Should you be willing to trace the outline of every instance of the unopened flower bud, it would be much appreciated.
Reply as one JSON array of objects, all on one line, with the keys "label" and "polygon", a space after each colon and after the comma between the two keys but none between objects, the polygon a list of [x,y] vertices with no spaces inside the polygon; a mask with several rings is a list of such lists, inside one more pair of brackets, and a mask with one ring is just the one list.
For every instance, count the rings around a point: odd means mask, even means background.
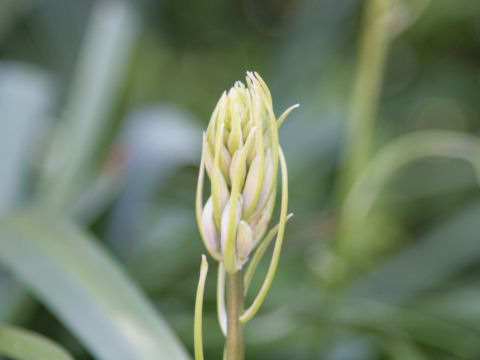
[{"label": "unopened flower bud", "polygon": [[245,159],[242,155],[241,150],[236,150],[232,158],[230,170],[230,178],[238,177],[238,180],[240,187],[243,187],[246,175],[246,163]]},{"label": "unopened flower bud", "polygon": [[213,200],[211,196],[206,203],[202,215],[202,222],[203,236],[205,237],[206,245],[211,252],[217,252],[220,246],[220,238],[219,233],[215,225],[213,214]]},{"label": "unopened flower bud", "polygon": [[[226,250],[225,249],[227,236],[231,225],[233,228],[233,232],[235,235],[237,228],[238,224],[240,221],[242,213],[242,198],[243,197],[239,196],[237,202],[236,207],[231,206],[231,201],[229,200],[223,212],[221,222],[221,230],[220,234],[222,251]],[[235,211],[235,213],[232,217],[232,211]]]},{"label": "unopened flower bud", "polygon": [[231,155],[228,149],[223,145],[221,146],[220,161],[220,169],[222,173],[225,177],[226,182],[230,184],[229,173],[230,166],[231,160]]},{"label": "unopened flower bud", "polygon": [[248,224],[248,223],[243,220],[241,220],[238,225],[237,236],[237,252],[239,257],[241,261],[243,261],[248,258],[250,252],[252,248],[253,242],[253,234],[252,230]]},{"label": "unopened flower bud", "polygon": [[251,209],[253,207],[255,199],[255,194],[257,190],[257,185],[259,177],[259,172],[264,170],[260,168],[262,167],[261,162],[260,156],[256,156],[250,165],[243,192],[245,210]]},{"label": "unopened flower bud", "polygon": [[212,151],[209,146],[204,143],[203,147],[204,161],[204,165],[206,169],[209,178],[213,177],[212,176],[212,172],[214,160],[213,156]]},{"label": "unopened flower bud", "polygon": [[268,195],[273,191],[274,173],[274,167],[273,163],[272,152],[270,148],[266,152],[264,167],[263,185],[262,186],[258,200],[256,209],[261,210],[265,206]]},{"label": "unopened flower bud", "polygon": [[201,174],[197,196],[197,214],[206,245],[212,255],[219,261],[224,261],[225,269],[231,273],[237,271],[245,261],[254,247],[261,241],[270,222],[275,202],[279,153],[277,121],[274,115],[270,93],[267,87],[258,74],[247,72],[246,85],[238,81],[227,93],[223,93],[213,113],[204,137],[202,163],[210,180],[211,196],[202,210],[201,200],[203,179]]},{"label": "unopened flower bud", "polygon": [[215,169],[214,174],[216,174],[215,179],[215,186],[212,190],[213,204],[214,215],[215,221],[219,224],[222,213],[229,199],[230,195],[229,190],[224,177],[219,169]]},{"label": "unopened flower bud", "polygon": [[250,226],[253,232],[253,246],[257,245],[263,237],[269,224],[272,214],[275,201],[275,194],[272,193],[267,200],[265,207],[260,210],[256,215],[249,223]]}]

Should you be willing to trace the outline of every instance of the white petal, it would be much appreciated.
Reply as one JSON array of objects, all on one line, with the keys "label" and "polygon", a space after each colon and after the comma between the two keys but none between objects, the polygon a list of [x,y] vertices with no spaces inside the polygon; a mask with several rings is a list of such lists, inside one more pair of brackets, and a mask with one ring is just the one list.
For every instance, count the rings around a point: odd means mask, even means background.
[{"label": "white petal", "polygon": [[250,227],[246,221],[243,220],[238,223],[237,240],[236,244],[237,248],[237,254],[241,261],[242,260],[246,259],[249,255],[252,248],[253,238],[253,233]]},{"label": "white petal", "polygon": [[211,180],[214,160],[212,152],[207,142],[204,143],[205,159],[205,167],[207,171],[208,176]]},{"label": "white petal", "polygon": [[230,194],[225,180],[220,170],[217,170],[216,177],[216,186],[217,187],[213,188],[213,182],[212,185],[212,193],[216,192],[215,193],[216,199],[218,199],[218,203],[213,205],[219,207],[220,213],[222,213],[225,207],[230,196]]},{"label": "white petal", "polygon": [[202,217],[202,229],[203,235],[205,239],[206,245],[211,252],[217,252],[220,245],[219,233],[215,225],[213,214],[213,200],[211,196],[207,201],[203,210]]}]

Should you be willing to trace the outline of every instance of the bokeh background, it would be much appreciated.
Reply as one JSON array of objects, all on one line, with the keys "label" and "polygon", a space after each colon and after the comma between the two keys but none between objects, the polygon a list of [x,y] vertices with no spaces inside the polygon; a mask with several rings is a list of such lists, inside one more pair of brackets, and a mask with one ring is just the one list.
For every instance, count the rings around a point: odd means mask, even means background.
[{"label": "bokeh background", "polygon": [[[145,294],[144,303],[154,304],[145,314],[168,327],[186,350],[192,354],[193,309],[202,245],[195,222],[194,203],[202,132],[221,93],[251,70],[259,72],[270,87],[277,115],[292,104],[301,103],[280,128],[280,142],[286,155],[289,172],[289,210],[296,215],[288,223],[284,247],[275,281],[259,314],[246,327],[247,359],[323,359],[327,360],[410,359],[480,359],[480,223],[480,137],[480,2],[476,0],[391,0],[385,13],[367,10],[382,1],[328,0],[253,1],[134,0],[1,0],[0,5],[0,323],[16,325],[47,336],[68,349],[76,359],[154,359],[134,347],[142,347],[142,333],[132,326],[123,332],[121,299],[131,299],[130,292],[117,292],[117,278],[103,262],[112,262],[133,288]],[[217,323],[215,305],[216,265],[211,260],[205,296],[204,331],[206,358],[221,358],[223,339]],[[357,151],[364,152],[366,158],[351,165]],[[262,280],[260,275],[254,282],[257,290]],[[265,273],[267,261],[259,269]]]}]

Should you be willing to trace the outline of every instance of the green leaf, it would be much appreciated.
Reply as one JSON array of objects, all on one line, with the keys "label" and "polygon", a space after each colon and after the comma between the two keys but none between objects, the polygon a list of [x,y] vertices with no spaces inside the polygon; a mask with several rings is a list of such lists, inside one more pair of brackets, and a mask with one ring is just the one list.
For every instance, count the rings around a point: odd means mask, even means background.
[{"label": "green leaf", "polygon": [[33,163],[36,162],[40,143],[40,134],[44,133],[49,125],[48,120],[52,106],[56,97],[53,75],[48,72],[24,63],[12,61],[6,62],[0,62],[0,112],[1,116],[0,127],[0,170],[2,174],[0,178],[0,211],[2,215],[25,198],[26,185],[29,180],[29,171]]},{"label": "green leaf", "polygon": [[435,157],[458,159],[470,162],[480,185],[480,138],[466,133],[443,130],[424,130],[405,135],[387,144],[372,158],[359,175],[346,198],[340,214],[340,234],[337,245],[340,255],[350,261],[356,261],[360,258],[370,256],[370,254],[362,252],[363,248],[368,248],[365,240],[358,236],[363,230],[366,221],[381,191],[396,171],[418,160]]},{"label": "green leaf", "polygon": [[26,330],[9,326],[0,326],[0,355],[5,355],[20,360],[73,360],[73,358],[61,347],[47,338]]},{"label": "green leaf", "polygon": [[129,279],[120,266],[93,238],[70,223],[57,221],[51,218],[34,213],[23,213],[0,221],[0,261],[53,313],[77,336],[96,358],[104,360],[131,360],[188,359],[189,357],[168,326],[135,284]]},{"label": "green leaf", "polygon": [[[55,85],[52,74],[37,67],[20,62],[12,61],[0,61],[0,173],[0,214],[2,215],[25,200],[32,164],[37,162],[40,134],[44,133],[47,126],[51,108],[55,100]],[[27,306],[29,299],[21,287],[4,274],[0,272],[0,321],[15,322],[19,320],[28,313]],[[18,13],[26,4],[21,1],[2,1],[0,8],[0,23],[2,22],[5,16],[13,16],[7,9]],[[0,24],[0,30],[1,37],[2,28],[5,24]]]},{"label": "green leaf", "polygon": [[118,104],[138,38],[140,24],[135,10],[128,2],[122,1],[105,2],[101,1],[94,3],[72,82],[70,92],[65,107],[64,116],[55,138],[48,158],[51,166],[43,175],[39,189],[39,201],[54,211],[61,211],[71,205],[80,195],[91,180],[91,170],[96,167],[96,155],[115,118],[112,114]]}]

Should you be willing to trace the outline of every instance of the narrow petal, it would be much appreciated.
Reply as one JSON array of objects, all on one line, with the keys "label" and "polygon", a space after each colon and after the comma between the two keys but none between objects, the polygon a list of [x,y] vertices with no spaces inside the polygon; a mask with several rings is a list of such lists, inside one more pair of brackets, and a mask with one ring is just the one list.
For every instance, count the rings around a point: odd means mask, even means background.
[{"label": "narrow petal", "polygon": [[246,163],[244,157],[242,157],[242,152],[241,150],[237,150],[234,154],[232,158],[230,169],[230,181],[233,185],[233,179],[238,178],[239,186],[241,188],[243,188],[244,183],[246,175]]},{"label": "narrow petal", "polygon": [[268,196],[271,192],[273,188],[274,184],[274,175],[273,173],[274,169],[273,162],[272,153],[271,149],[268,149],[265,158],[265,164],[264,179],[261,191],[258,199],[258,203],[256,209],[262,209],[265,205],[266,200]]},{"label": "narrow petal", "polygon": [[[226,251],[225,250],[226,243],[228,232],[230,225],[231,213],[232,208],[230,199],[226,205],[224,210],[223,210],[221,222],[221,244],[222,252]],[[235,223],[234,224],[234,231],[233,233],[235,237],[237,230],[237,226],[241,218],[242,212],[242,198],[240,195],[237,202],[236,213],[234,219]]]},{"label": "narrow petal", "polygon": [[244,191],[243,189],[244,209],[246,210],[252,208],[254,201],[256,200],[255,197],[258,184],[257,185],[258,179],[258,173],[260,170],[260,166],[261,160],[259,156],[256,156],[253,160],[248,171],[247,177],[245,181]]}]

